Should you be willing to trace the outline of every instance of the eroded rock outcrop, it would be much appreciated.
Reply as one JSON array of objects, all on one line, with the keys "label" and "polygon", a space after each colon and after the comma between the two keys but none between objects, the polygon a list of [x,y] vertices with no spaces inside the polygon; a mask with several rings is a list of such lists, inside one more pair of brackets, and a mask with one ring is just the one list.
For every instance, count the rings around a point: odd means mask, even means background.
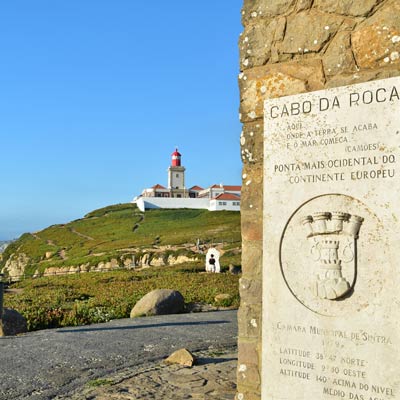
[{"label": "eroded rock outcrop", "polygon": [[1,272],[7,274],[10,279],[14,281],[20,280],[25,274],[26,268],[30,261],[30,258],[24,253],[20,253],[18,254],[13,254],[10,256]]}]

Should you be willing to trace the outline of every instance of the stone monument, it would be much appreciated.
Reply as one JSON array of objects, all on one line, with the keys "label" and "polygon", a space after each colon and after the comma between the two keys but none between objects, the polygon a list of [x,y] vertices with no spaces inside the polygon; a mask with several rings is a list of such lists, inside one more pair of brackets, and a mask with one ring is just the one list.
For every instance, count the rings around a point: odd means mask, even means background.
[{"label": "stone monument", "polygon": [[[219,260],[220,256],[220,252],[216,249],[215,248],[211,248],[207,251],[206,258],[206,267],[205,265],[206,272],[219,273],[220,273],[220,264]],[[213,261],[215,262],[210,262],[211,259],[215,260]]]},{"label": "stone monument", "polygon": [[378,400],[400,399],[400,377],[396,368],[400,363],[400,311],[395,305],[400,303],[400,275],[396,272],[400,258],[400,203],[398,199],[400,191],[400,77],[269,100],[265,104],[264,210],[269,210],[264,220],[264,250],[262,399],[341,399]]},{"label": "stone monument", "polygon": [[[238,343],[237,400],[348,399],[368,400],[400,399],[395,374],[398,362],[397,298],[395,287],[398,278],[395,272],[398,210],[395,199],[398,188],[397,153],[399,136],[391,131],[396,127],[398,83],[389,79],[400,75],[400,2],[396,0],[244,0],[242,11],[243,32],[239,38],[240,60],[240,117],[243,127],[240,138],[243,179],[241,202],[242,236],[242,276],[240,282],[241,303],[238,315],[239,336]],[[300,94],[305,97],[285,97]]]}]

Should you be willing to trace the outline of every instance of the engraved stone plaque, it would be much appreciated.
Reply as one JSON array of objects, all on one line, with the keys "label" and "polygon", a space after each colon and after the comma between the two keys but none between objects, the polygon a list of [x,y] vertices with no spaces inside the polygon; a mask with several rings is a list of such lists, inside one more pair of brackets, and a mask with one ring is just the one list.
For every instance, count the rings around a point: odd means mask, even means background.
[{"label": "engraved stone plaque", "polygon": [[400,400],[400,241],[400,77],[265,101],[264,140],[264,227],[262,400],[340,399],[367,400]]}]

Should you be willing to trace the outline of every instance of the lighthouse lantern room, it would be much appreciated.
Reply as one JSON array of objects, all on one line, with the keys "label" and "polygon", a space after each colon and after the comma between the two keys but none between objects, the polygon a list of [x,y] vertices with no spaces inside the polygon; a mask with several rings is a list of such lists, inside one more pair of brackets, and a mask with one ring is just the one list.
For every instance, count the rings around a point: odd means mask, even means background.
[{"label": "lighthouse lantern room", "polygon": [[181,166],[181,155],[178,151],[178,149],[176,149],[175,152],[172,153],[172,163],[171,165],[175,167],[177,166]]}]

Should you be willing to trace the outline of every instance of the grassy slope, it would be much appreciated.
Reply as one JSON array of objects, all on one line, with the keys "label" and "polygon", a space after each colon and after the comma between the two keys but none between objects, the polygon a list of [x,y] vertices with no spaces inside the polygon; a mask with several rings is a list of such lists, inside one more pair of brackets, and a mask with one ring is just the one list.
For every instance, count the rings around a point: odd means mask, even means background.
[{"label": "grassy slope", "polygon": [[[156,245],[179,245],[185,243],[195,243],[198,238],[203,242],[240,242],[240,214],[236,212],[223,211],[219,212],[210,212],[206,210],[191,210],[187,209],[169,210],[153,210],[142,213],[134,204],[120,204],[111,206],[91,212],[83,218],[64,225],[54,225],[34,234],[25,234],[6,249],[0,268],[4,266],[6,260],[13,253],[25,253],[31,260],[26,273],[32,273],[37,269],[43,271],[46,267],[55,266],[66,266],[77,265],[88,262],[92,264],[108,260],[120,254],[122,249],[136,251]],[[64,260],[59,254],[63,249],[68,257]],[[45,259],[46,251],[53,254],[50,259]]]}]

